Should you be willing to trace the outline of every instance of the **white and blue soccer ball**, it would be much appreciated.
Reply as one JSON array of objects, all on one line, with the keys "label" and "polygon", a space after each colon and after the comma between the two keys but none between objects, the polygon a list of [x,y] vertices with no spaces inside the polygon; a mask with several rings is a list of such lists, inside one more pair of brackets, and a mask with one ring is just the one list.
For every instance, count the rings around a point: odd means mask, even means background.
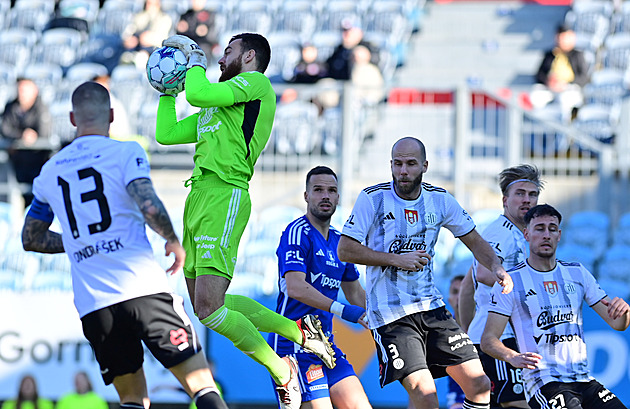
[{"label": "white and blue soccer ball", "polygon": [[149,82],[153,88],[162,93],[175,94],[184,90],[185,77],[187,68],[187,60],[185,55],[180,49],[164,46],[153,51],[148,60],[146,69]]}]

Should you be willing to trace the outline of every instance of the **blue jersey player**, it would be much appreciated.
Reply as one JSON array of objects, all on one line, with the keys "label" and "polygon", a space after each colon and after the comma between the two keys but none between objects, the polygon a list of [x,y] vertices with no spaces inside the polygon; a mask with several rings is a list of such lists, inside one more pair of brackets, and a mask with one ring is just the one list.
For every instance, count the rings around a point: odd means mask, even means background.
[{"label": "blue jersey player", "polygon": [[[321,360],[314,355],[305,351],[298,345],[276,334],[271,334],[269,340],[271,345],[280,356],[292,355],[299,364],[299,377],[302,394],[302,408],[329,408],[333,407],[346,408],[356,407],[371,408],[367,397],[352,367],[341,350],[335,345],[332,333],[332,319],[335,314],[348,321],[360,324],[367,328],[365,317],[365,292],[358,280],[359,274],[354,264],[341,262],[336,254],[340,233],[329,225],[339,200],[338,186],[336,174],[329,167],[319,166],[308,172],[306,179],[306,190],[304,197],[307,204],[307,214],[290,223],[283,233],[277,252],[279,263],[279,293],[276,312],[287,317],[298,319],[306,314],[319,315],[323,331],[333,345],[336,357],[336,366],[332,369],[323,366]],[[340,287],[350,304],[338,302],[337,298]]]}]

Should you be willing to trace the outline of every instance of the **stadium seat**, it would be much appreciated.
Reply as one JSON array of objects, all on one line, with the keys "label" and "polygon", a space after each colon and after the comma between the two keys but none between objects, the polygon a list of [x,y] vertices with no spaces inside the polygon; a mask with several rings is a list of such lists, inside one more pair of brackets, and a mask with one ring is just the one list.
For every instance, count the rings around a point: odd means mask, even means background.
[{"label": "stadium seat", "polygon": [[271,206],[259,212],[257,223],[253,226],[252,233],[252,240],[257,241],[267,241],[273,243],[277,246],[279,242],[282,233],[290,222],[304,215],[304,210],[293,206]]},{"label": "stadium seat", "polygon": [[20,28],[11,28],[0,31],[0,62],[14,66],[17,73],[22,73],[31,57],[32,51],[39,37],[38,33],[32,29]]},{"label": "stadium seat", "polygon": [[600,257],[608,246],[609,239],[610,219],[606,213],[595,211],[586,211],[576,213],[570,217],[566,227],[563,230],[562,238],[566,245],[572,243],[591,249],[589,251],[596,259]]},{"label": "stadium seat", "polygon": [[281,82],[288,81],[293,77],[294,69],[301,58],[301,50],[299,42],[297,41],[295,33],[287,32],[273,32],[267,38],[272,50],[274,50],[274,58],[272,58],[265,74],[269,77],[272,82]]},{"label": "stadium seat", "polygon": [[596,103],[591,104],[586,104],[580,107],[576,119],[572,122],[572,126],[600,141],[606,143],[613,143],[616,132],[615,128],[620,114],[619,110],[612,110],[610,106]]},{"label": "stadium seat", "polygon": [[265,295],[269,295],[275,292],[277,287],[278,271],[278,263],[276,254],[276,250],[279,243],[279,236],[278,241],[274,242],[266,240],[257,240],[246,243],[243,250],[239,253],[235,269],[239,274],[244,273],[252,277],[258,277],[249,285],[254,285]]},{"label": "stadium seat", "polygon": [[131,1],[119,0],[109,0],[104,3],[98,14],[95,22],[91,31],[92,34],[113,34],[119,36],[122,34],[125,29],[131,22],[135,13],[139,12],[138,4]]},{"label": "stadium seat", "polygon": [[70,273],[64,271],[46,270],[47,271],[42,270],[33,276],[29,286],[24,289],[37,292],[49,292],[72,291],[72,282]]},{"label": "stadium seat", "polygon": [[9,12],[9,27],[14,28],[23,28],[30,29],[41,32],[52,16],[55,4],[54,0],[21,0],[16,2],[14,6]]},{"label": "stadium seat", "polygon": [[60,65],[52,63],[39,63],[37,64],[29,64],[24,71],[24,76],[33,80],[39,87],[41,98],[45,103],[50,104],[54,98],[55,92],[55,88],[60,82],[63,76],[63,70]]},{"label": "stadium seat", "polygon": [[573,29],[578,36],[587,36],[590,40],[592,50],[597,50],[602,44],[610,28],[610,23],[613,11],[612,3],[604,1],[581,1],[573,3],[571,10],[565,15],[565,24]]},{"label": "stadium seat", "polygon": [[286,1],[274,16],[272,26],[274,32],[281,32],[292,33],[295,39],[302,43],[309,41],[315,31],[317,20],[318,11],[314,2],[309,0]]},{"label": "stadium seat", "polygon": [[14,270],[0,268],[0,292],[8,291],[9,292],[16,292],[22,290],[22,274]]},{"label": "stadium seat", "polygon": [[628,61],[630,54],[630,33],[618,33],[610,36],[606,38],[602,54],[603,68],[615,69],[623,71],[629,68]]},{"label": "stadium seat", "polygon": [[614,230],[613,235],[613,245],[619,245],[630,246],[630,212],[628,213],[624,213],[620,218]]},{"label": "stadium seat", "polygon": [[72,81],[81,83],[86,81],[90,81],[99,76],[104,76],[108,75],[108,68],[102,64],[91,62],[79,62],[69,67],[69,68],[66,74],[66,79]]},{"label": "stadium seat", "polygon": [[53,104],[50,105],[51,123],[51,142],[60,146],[62,146],[72,141],[76,135],[76,129],[69,120],[69,112],[73,109],[70,100],[70,96],[73,89],[65,88],[67,92],[68,98],[56,100]]},{"label": "stadium seat", "polygon": [[[599,265],[598,274],[598,278],[601,280],[613,280],[616,282],[624,283],[626,287],[630,286],[630,247],[621,245],[615,245],[606,251]],[[612,288],[608,288],[609,291],[613,291],[614,287]],[[622,296],[628,296],[627,292]]]},{"label": "stadium seat", "polygon": [[356,25],[361,26],[361,11],[357,2],[353,0],[336,0],[328,2],[326,6],[322,11],[318,19],[318,24],[317,31],[340,31],[342,26],[341,22],[346,19]]},{"label": "stadium seat", "polygon": [[240,0],[233,13],[227,19],[227,28],[229,33],[248,32],[256,32],[267,36],[271,30],[272,22],[272,16],[275,10],[271,7],[271,3],[265,0]]},{"label": "stadium seat", "polygon": [[54,28],[44,32],[33,54],[33,59],[39,63],[44,63],[57,64],[66,69],[81,57],[82,36],[79,31],[68,28]]},{"label": "stadium seat", "polygon": [[342,42],[341,33],[338,28],[337,30],[319,31],[319,30],[314,33],[311,41],[313,45],[317,48],[318,52],[317,60],[323,62],[324,62],[331,56],[335,48]]},{"label": "stadium seat", "polygon": [[[594,253],[591,248],[578,243],[568,242],[561,242],[560,246],[558,246],[556,256],[560,260],[570,262],[579,262],[583,265],[590,271],[595,274],[595,264],[597,260],[597,256]],[[563,233],[562,237],[564,240],[565,236]]]},{"label": "stadium seat", "polygon": [[82,61],[102,64],[107,67],[110,75],[119,62],[124,49],[120,36],[116,34],[104,33],[99,34],[93,34],[88,38],[84,47],[85,52]]},{"label": "stadium seat", "polygon": [[613,109],[620,110],[621,105],[623,98],[629,93],[624,83],[624,71],[615,69],[603,69],[593,72],[590,81],[584,88],[584,100],[586,104],[598,104],[607,106]]},{"label": "stadium seat", "polygon": [[59,8],[61,15],[66,17],[73,16],[84,19],[91,25],[96,19],[100,7],[99,0],[59,0]]},{"label": "stadium seat", "polygon": [[287,155],[294,154],[305,155],[314,151],[316,147],[321,145],[321,134],[318,121],[319,110],[317,106],[311,102],[298,100],[287,104],[278,104],[275,119],[270,137],[270,141],[276,153]]}]

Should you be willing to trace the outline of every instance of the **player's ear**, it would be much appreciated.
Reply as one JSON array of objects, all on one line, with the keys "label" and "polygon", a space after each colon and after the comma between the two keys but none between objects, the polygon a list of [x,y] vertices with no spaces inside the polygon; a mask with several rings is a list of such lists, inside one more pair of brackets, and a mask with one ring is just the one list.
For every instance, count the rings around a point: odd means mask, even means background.
[{"label": "player's ear", "polygon": [[247,63],[248,63],[255,59],[256,55],[255,50],[251,49],[247,51],[244,56],[244,62]]},{"label": "player's ear", "polygon": [[110,108],[109,123],[113,123],[114,119],[114,112],[113,108]]},{"label": "player's ear", "polygon": [[305,202],[308,202],[308,192],[305,191],[304,194],[304,198]]},{"label": "player's ear", "polygon": [[73,111],[70,111],[69,115],[71,124],[76,127],[76,124]]}]

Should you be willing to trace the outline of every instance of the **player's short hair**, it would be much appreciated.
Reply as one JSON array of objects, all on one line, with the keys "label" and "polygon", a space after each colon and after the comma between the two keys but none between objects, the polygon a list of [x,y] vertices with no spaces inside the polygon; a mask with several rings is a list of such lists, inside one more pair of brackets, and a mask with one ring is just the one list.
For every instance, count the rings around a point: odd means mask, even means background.
[{"label": "player's short hair", "polygon": [[309,183],[312,176],[316,175],[320,175],[324,174],[331,175],[336,179],[334,180],[338,180],[336,173],[331,169],[329,167],[323,166],[317,166],[313,168],[307,173],[306,180],[306,189],[308,190]]},{"label": "player's short hair", "polygon": [[271,56],[271,49],[268,40],[263,36],[257,33],[242,33],[231,37],[230,43],[239,39],[242,41],[242,51],[244,52],[253,49],[256,54],[257,70],[262,73],[265,72],[269,64]]},{"label": "player's short hair", "polygon": [[533,207],[528,211],[524,217],[525,224],[528,225],[532,219],[542,216],[554,216],[558,218],[558,223],[560,223],[562,219],[561,213],[552,206],[548,204],[538,205]]},{"label": "player's short hair", "polygon": [[532,183],[537,186],[540,191],[543,188],[544,184],[540,177],[540,171],[536,166],[527,164],[523,164],[504,169],[499,175],[499,185],[503,196],[508,196],[509,187],[513,184],[520,181],[527,181]]},{"label": "player's short hair", "polygon": [[100,84],[90,81],[79,85],[74,91],[71,98],[72,102],[73,112],[76,119],[82,121],[95,121],[104,120],[109,121],[109,114],[111,106],[110,101],[110,96],[108,90]]}]

